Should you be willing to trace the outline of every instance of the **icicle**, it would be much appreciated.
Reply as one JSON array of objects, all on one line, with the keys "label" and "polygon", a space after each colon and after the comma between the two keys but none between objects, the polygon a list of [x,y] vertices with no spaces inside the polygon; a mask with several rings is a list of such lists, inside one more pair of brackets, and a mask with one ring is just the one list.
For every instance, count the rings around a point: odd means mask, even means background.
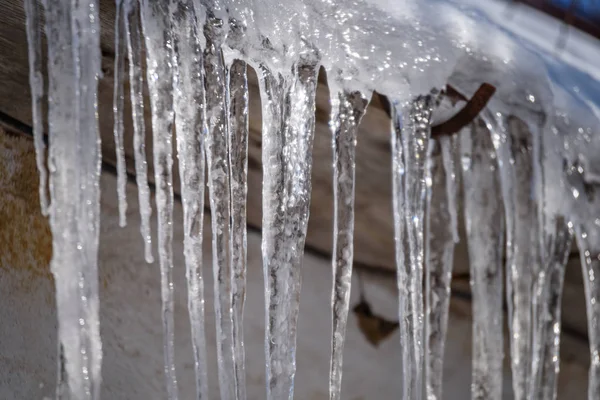
[{"label": "icicle", "polygon": [[497,148],[502,168],[502,190],[506,216],[507,270],[507,296],[511,351],[511,359],[515,400],[524,400],[528,397],[532,360],[532,338],[533,326],[532,317],[533,283],[534,275],[539,269],[539,223],[537,203],[534,197],[534,176],[535,162],[533,152],[533,136],[526,124],[514,117],[504,118],[499,112],[497,116],[498,126],[503,135],[503,142]]},{"label": "icicle", "polygon": [[401,135],[402,125],[402,114],[392,106],[392,127],[391,132],[392,154],[392,178],[395,248],[395,252],[397,272],[397,281],[399,301],[399,321],[402,355],[403,375],[403,400],[410,400],[410,394],[408,393],[412,378],[412,372],[409,367],[413,361],[412,350],[413,346],[412,333],[412,321],[410,317],[409,279],[410,271],[406,269],[407,261],[407,255],[405,250],[406,230],[404,190],[405,161]]},{"label": "icicle", "polygon": [[428,400],[442,399],[442,380],[444,353],[450,296],[450,286],[452,275],[454,249],[457,238],[456,203],[457,190],[456,189],[453,145],[456,139],[447,137],[442,137],[430,144],[437,144],[437,150],[441,152],[441,156],[434,157],[430,155],[430,167],[429,179],[427,219],[426,286],[427,315],[426,332],[426,388]]},{"label": "icicle", "polygon": [[125,161],[124,138],[124,124],[123,120],[124,98],[125,60],[125,43],[123,36],[126,20],[126,11],[124,5],[124,0],[116,0],[115,41],[114,81],[113,102],[114,139],[115,144],[117,171],[117,187],[118,197],[119,223],[121,227],[126,226],[126,212],[127,208],[126,193],[127,174]]},{"label": "icicle", "polygon": [[332,133],[333,160],[334,175],[333,179],[334,199],[334,225],[333,258],[332,262],[333,274],[332,303],[332,337],[329,384],[329,396],[331,400],[339,400],[341,396],[343,353],[350,297],[353,257],[355,170],[355,154],[358,126],[366,110],[369,101],[361,92],[340,90],[334,92],[331,85],[333,94],[331,100],[332,108],[330,125]]},{"label": "icicle", "polygon": [[537,321],[533,344],[533,363],[530,395],[530,399],[552,400],[556,399],[557,381],[560,363],[559,358],[561,318],[561,305],[565,270],[571,246],[572,234],[567,222],[563,217],[554,217],[554,233],[545,239],[546,244],[544,248],[543,261],[544,269],[538,274],[533,304],[536,309]]},{"label": "icicle", "polygon": [[231,210],[230,185],[230,172],[228,148],[228,127],[229,121],[228,108],[227,67],[224,61],[221,46],[225,38],[224,21],[208,14],[204,30],[206,45],[204,56],[206,107],[208,130],[206,148],[210,205],[211,209],[214,288],[220,398],[224,400],[235,399],[236,387],[234,368],[234,338],[232,316],[232,274],[230,254],[230,214]]},{"label": "icicle", "polygon": [[[64,371],[59,370],[59,385],[66,375],[68,383],[68,396],[72,399],[98,399],[100,386],[101,348],[99,330],[97,262],[99,224],[99,185],[101,153],[96,115],[97,97],[97,79],[100,68],[98,4],[94,1],[82,1],[77,3],[65,2],[46,2],[46,29],[48,41],[49,111],[49,127],[50,141],[49,154],[50,176],[50,190],[52,201],[56,206],[50,209],[50,222],[53,235],[53,255],[51,266],[55,279],[60,341],[64,356]],[[57,395],[62,396],[66,388],[61,385],[57,390]]]},{"label": "icicle", "polygon": [[42,73],[42,46],[39,9],[37,0],[25,0],[24,5],[26,16],[26,28],[28,43],[29,71],[29,79],[32,103],[32,118],[35,152],[36,150],[36,162],[39,175],[39,192],[41,211],[42,215],[47,216],[48,212],[49,203],[47,195],[47,180],[48,180],[45,156],[43,113],[44,79]]},{"label": "icicle", "polygon": [[[403,399],[421,399],[423,380],[424,350],[423,342],[424,336],[423,277],[424,248],[423,240],[426,193],[426,184],[425,180],[427,152],[430,129],[430,121],[433,108],[433,96],[429,95],[417,98],[400,112],[398,103],[394,104],[395,131],[392,135],[394,179],[393,185],[396,251],[398,275],[400,325],[403,356],[403,374],[404,380]],[[406,229],[408,244],[408,251],[401,248],[405,245],[402,230]],[[400,149],[400,138],[403,143]]]},{"label": "icicle", "polygon": [[205,118],[204,104],[205,100],[202,60],[202,52],[196,26],[197,20],[191,0],[178,0],[176,4],[170,8],[173,34],[174,76],[174,103],[182,202],[184,214],[184,251],[188,292],[188,308],[194,354],[197,396],[199,400],[208,398],[208,378],[207,374],[204,305],[204,288],[202,266],[203,220],[204,210],[205,158],[204,148]]},{"label": "icicle", "polygon": [[159,259],[161,274],[161,288],[164,341],[165,372],[168,397],[172,400],[178,399],[178,392],[174,359],[174,294],[172,272],[173,266],[172,245],[173,229],[172,146],[172,138],[174,117],[173,100],[172,39],[170,33],[169,3],[161,1],[141,0],[141,16],[146,46],[147,62],[147,78],[151,101],[156,191],[156,203],[158,218]]},{"label": "icicle", "polygon": [[248,128],[248,96],[247,67],[246,63],[240,60],[234,60],[229,71],[230,106],[229,115],[229,149],[231,197],[231,259],[233,275],[232,308],[234,359],[234,372],[236,384],[236,399],[246,399],[245,359],[243,318],[246,293],[247,237],[246,207],[247,193]]},{"label": "icicle", "polygon": [[502,396],[503,329],[503,257],[504,239],[503,230],[498,228],[504,226],[504,209],[499,197],[500,183],[496,158],[489,131],[483,121],[477,119],[470,129],[461,132],[461,142],[464,196],[464,210],[470,265],[473,314],[473,362],[471,396],[473,400],[499,400]]},{"label": "icicle", "polygon": [[[72,27],[76,48],[75,64],[79,82],[76,98],[79,118],[77,126],[79,140],[80,164],[85,166],[81,172],[86,174],[79,183],[79,201],[81,209],[78,219],[81,225],[79,240],[85,251],[84,259],[88,266],[83,268],[82,275],[85,287],[81,297],[86,309],[84,333],[85,345],[87,349],[89,381],[92,399],[98,399],[100,394],[101,370],[102,355],[99,322],[98,263],[100,200],[101,151],[99,129],[97,118],[97,95],[98,77],[101,72],[100,31],[98,0],[80,0],[73,3]],[[90,161],[80,161],[89,157]]]},{"label": "icicle", "polygon": [[263,232],[262,245],[266,309],[266,336],[265,340],[267,387],[267,400],[292,399],[294,386],[296,333],[301,281],[301,267],[309,212],[311,188],[312,145],[315,120],[315,100],[318,66],[312,59],[296,64],[290,76],[276,75],[262,66],[260,81],[263,127]]},{"label": "icicle", "polygon": [[541,115],[537,118],[538,126],[531,124],[536,118],[528,120],[533,129],[535,184],[538,200],[540,259],[540,268],[535,271],[532,306],[533,327],[532,348],[532,366],[529,393],[529,399],[555,400],[557,396],[557,383],[560,364],[560,350],[561,306],[565,269],[568,261],[572,240],[572,224],[564,217],[555,215],[550,203],[553,199],[554,184],[550,186],[545,165],[549,166],[557,155],[552,154],[554,149],[553,138],[557,132],[555,126],[551,126],[551,130],[545,129],[534,130],[544,126],[547,118]]},{"label": "icicle", "polygon": [[141,224],[141,234],[143,238],[145,247],[145,259],[147,263],[154,263],[151,244],[150,218],[152,213],[148,180],[145,140],[144,101],[143,92],[144,80],[142,68],[142,50],[143,46],[140,26],[139,5],[138,0],[125,0],[124,6],[127,17],[125,25],[125,36],[127,41],[129,64],[131,105],[132,104],[134,151],[136,178]]},{"label": "icicle", "polygon": [[586,307],[588,323],[588,337],[590,352],[590,361],[588,391],[588,400],[592,400],[600,398],[600,300],[600,286],[597,277],[600,276],[600,249],[598,245],[597,227],[591,226],[589,231],[587,224],[576,228],[576,236],[578,248],[580,253],[586,300]]}]

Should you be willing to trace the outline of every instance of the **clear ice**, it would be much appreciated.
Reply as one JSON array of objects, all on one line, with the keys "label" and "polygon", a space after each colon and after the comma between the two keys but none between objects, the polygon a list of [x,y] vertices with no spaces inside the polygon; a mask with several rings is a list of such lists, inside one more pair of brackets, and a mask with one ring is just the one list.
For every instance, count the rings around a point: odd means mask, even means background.
[{"label": "clear ice", "polygon": [[115,144],[117,171],[117,184],[119,216],[119,222],[121,227],[126,226],[126,212],[127,208],[126,195],[127,174],[125,160],[124,137],[124,125],[123,114],[125,94],[124,93],[125,67],[125,52],[126,44],[124,38],[126,18],[125,0],[116,0],[115,41],[114,79],[113,106],[114,138]]},{"label": "clear ice", "polygon": [[246,399],[245,357],[243,319],[246,293],[247,237],[246,204],[247,197],[248,141],[249,124],[248,115],[248,95],[247,66],[245,62],[235,59],[229,69],[229,145],[231,200],[231,228],[230,232],[231,260],[233,277],[232,290],[232,313],[234,357],[234,371],[236,386],[236,399]]},{"label": "clear ice", "polygon": [[426,289],[426,323],[425,338],[426,342],[425,365],[425,377],[426,399],[431,400],[442,399],[442,384],[444,355],[448,318],[452,272],[454,257],[454,248],[458,239],[456,202],[457,194],[457,173],[455,165],[458,141],[456,137],[443,136],[436,139],[431,139],[427,183],[426,251],[425,257],[426,263],[425,285]]},{"label": "clear ice", "polygon": [[196,399],[208,400],[208,369],[206,361],[206,338],[205,331],[203,265],[202,258],[205,172],[205,156],[204,149],[205,143],[206,121],[204,109],[205,97],[202,62],[202,54],[195,10],[191,0],[178,0],[170,9],[173,34],[174,96],[175,123],[181,186],[181,194],[184,216],[184,252],[188,293],[188,311],[190,320],[194,359],[197,395]]},{"label": "clear ice", "polygon": [[309,213],[311,186],[312,147],[315,119],[315,101],[318,67],[318,61],[309,55],[296,62],[287,74],[276,73],[263,66],[259,72],[263,125],[263,235],[262,239],[263,269],[265,281],[265,301],[266,335],[265,339],[267,394],[267,400],[293,399],[295,368],[296,335],[301,285],[301,270]]},{"label": "clear ice", "polygon": [[127,21],[124,26],[128,52],[130,82],[130,91],[133,125],[134,158],[135,162],[136,182],[138,190],[138,199],[140,211],[140,230],[144,243],[144,250],[146,263],[153,263],[151,231],[150,230],[150,219],[152,212],[150,200],[150,191],[148,181],[145,140],[144,101],[143,93],[144,81],[144,76],[142,68],[143,56],[142,52],[143,46],[140,17],[139,4],[137,0],[125,0],[124,10],[126,14]]},{"label": "clear ice", "polygon": [[403,400],[422,398],[425,355],[424,337],[425,315],[423,294],[424,270],[424,237],[427,182],[426,181],[430,124],[435,101],[435,95],[420,96],[404,106],[399,101],[394,101],[392,141],[393,165],[393,195],[395,230],[397,275],[398,279],[400,329],[403,358]]},{"label": "clear ice", "polygon": [[532,309],[534,277],[540,268],[539,247],[539,224],[537,199],[533,194],[535,190],[534,183],[535,163],[534,154],[534,140],[531,128],[516,116],[506,117],[500,113],[496,113],[496,123],[489,121],[495,128],[496,145],[501,169],[501,178],[506,220],[506,285],[510,338],[511,358],[513,377],[513,388],[516,400],[524,400],[529,398],[529,386],[531,381],[533,328]]},{"label": "clear ice", "polygon": [[173,203],[174,199],[172,169],[173,162],[172,147],[172,136],[174,124],[173,93],[173,47],[169,3],[150,0],[141,0],[141,19],[146,48],[147,79],[152,113],[153,148],[154,169],[156,189],[156,204],[158,220],[158,250],[161,278],[162,313],[164,338],[163,340],[166,383],[169,400],[177,400],[178,390],[175,367],[174,340],[174,301],[172,241],[173,237]]},{"label": "clear ice", "polygon": [[534,399],[553,400],[557,399],[557,385],[560,360],[561,306],[565,270],[571,248],[573,231],[564,217],[547,215],[552,229],[545,235],[544,246],[541,250],[542,270],[538,273],[534,288],[534,315],[536,315],[533,336],[533,349],[532,372],[530,385],[530,397]]},{"label": "clear ice", "polygon": [[460,133],[461,155],[465,223],[470,265],[473,317],[471,399],[476,400],[498,400],[502,398],[502,364],[504,355],[503,342],[503,266],[504,232],[496,227],[504,225],[504,209],[499,193],[501,189],[500,184],[499,169],[489,127],[479,118]]},{"label": "clear ice", "polygon": [[206,111],[207,122],[206,151],[210,205],[213,237],[213,269],[218,363],[220,398],[225,400],[236,399],[236,386],[234,368],[234,343],[232,298],[233,276],[230,251],[230,239],[231,198],[228,121],[229,117],[228,110],[229,94],[227,78],[228,73],[221,47],[225,39],[226,22],[214,15],[208,14],[203,28],[206,39],[203,62],[205,73]]},{"label": "clear ice", "polygon": [[355,175],[355,155],[357,140],[358,125],[366,110],[369,101],[360,91],[334,90],[335,85],[329,84],[332,91],[331,101],[332,105],[330,128],[332,132],[333,164],[334,174],[333,179],[334,201],[334,232],[332,265],[333,277],[332,300],[332,335],[329,386],[329,399],[334,400],[341,400],[341,392],[343,353],[349,307],[352,276],[353,254]]}]

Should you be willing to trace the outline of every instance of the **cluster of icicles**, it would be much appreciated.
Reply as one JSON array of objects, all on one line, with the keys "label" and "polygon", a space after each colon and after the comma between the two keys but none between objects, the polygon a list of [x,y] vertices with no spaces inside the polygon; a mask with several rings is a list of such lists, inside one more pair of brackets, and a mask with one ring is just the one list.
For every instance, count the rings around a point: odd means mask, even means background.
[{"label": "cluster of icicles", "polygon": [[[473,300],[473,399],[500,399],[502,394],[504,259],[515,399],[555,399],[559,363],[560,307],[565,265],[574,232],[580,242],[586,287],[592,361],[590,370],[589,399],[600,399],[600,335],[597,329],[600,288],[594,276],[600,272],[600,260],[592,255],[585,228],[553,214],[544,203],[544,171],[537,133],[516,119],[488,111],[455,137],[430,138],[431,121],[444,106],[438,91],[405,102],[392,102],[393,199],[402,357],[403,400],[440,399],[453,253],[457,240],[457,200],[461,186],[470,259]],[[207,175],[210,200],[219,386],[221,400],[246,399],[243,318],[245,294],[248,109],[247,64],[225,52],[224,22],[190,0],[155,1],[117,0],[114,106],[120,221],[124,226],[126,175],[123,142],[124,79],[128,59],[134,134],[134,154],[146,261],[153,262],[150,229],[151,211],[144,138],[144,85],[147,80],[151,104],[158,227],[158,257],[162,282],[165,375],[169,400],[178,399],[174,354],[172,255],[173,224],[172,131],[176,131],[184,219],[187,284],[198,399],[208,399],[202,260],[204,182]],[[100,67],[98,0],[58,0],[45,3],[45,29],[48,44],[49,152],[47,173],[44,155],[42,101],[44,95],[40,14],[36,0],[25,0],[36,151],[41,181],[40,191],[42,210],[50,219],[53,235],[52,270],[55,276],[61,358],[58,397],[76,400],[100,398],[102,349],[99,331],[98,268],[100,147],[97,116],[97,89]],[[262,247],[265,285],[266,399],[273,400],[293,398],[295,351],[303,253],[311,192],[311,154],[319,57],[304,57],[286,75],[256,63],[262,101],[263,219]],[[358,125],[366,110],[370,95],[330,83],[335,210],[334,229],[330,399],[341,397],[342,357],[349,305],[353,255],[355,151]],[[229,35],[244,34],[234,21],[230,21]],[[582,166],[575,166],[567,171],[576,177]],[[50,199],[45,198],[48,173]]]}]

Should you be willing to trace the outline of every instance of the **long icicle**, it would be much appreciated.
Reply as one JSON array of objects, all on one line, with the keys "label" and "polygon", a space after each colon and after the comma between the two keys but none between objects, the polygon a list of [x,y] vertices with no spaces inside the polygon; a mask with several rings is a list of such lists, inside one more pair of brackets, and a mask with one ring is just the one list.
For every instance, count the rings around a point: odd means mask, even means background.
[{"label": "long icicle", "polygon": [[141,224],[140,230],[144,243],[146,263],[154,263],[150,225],[150,220],[152,212],[148,179],[145,139],[144,100],[143,92],[144,80],[142,65],[143,58],[142,54],[143,46],[140,22],[139,5],[138,0],[125,0],[125,11],[127,18],[125,25],[125,36],[127,41],[130,81],[130,92],[133,122],[133,132],[134,154],[136,177]]},{"label": "long icicle", "polygon": [[532,194],[534,190],[534,139],[530,130],[522,121],[514,117],[505,118],[502,114],[496,113],[497,125],[505,140],[497,149],[501,165],[502,191],[506,217],[507,269],[506,286],[510,335],[511,361],[515,400],[524,400],[528,398],[532,360],[532,336],[533,328],[532,309],[534,276],[540,265],[539,254],[539,223],[537,203]]},{"label": "long icicle", "polygon": [[79,278],[76,260],[76,246],[75,239],[78,233],[75,217],[78,205],[73,196],[69,196],[70,184],[77,186],[79,168],[73,169],[73,176],[69,179],[65,163],[75,166],[78,162],[77,155],[77,137],[73,127],[75,120],[74,111],[75,105],[75,78],[71,30],[70,9],[67,3],[45,3],[45,27],[48,49],[48,100],[49,151],[48,156],[50,196],[53,202],[61,202],[62,207],[49,210],[50,224],[53,234],[53,253],[51,263],[51,269],[55,280],[58,326],[58,343],[57,399],[71,399],[71,393],[81,393],[83,399],[85,377],[81,376],[83,365],[78,323],[81,313],[80,294],[78,288],[68,285],[68,277]]},{"label": "long icicle", "polygon": [[499,400],[502,396],[503,327],[503,284],[504,212],[503,205],[498,195],[500,188],[500,180],[498,174],[498,166],[488,128],[482,120],[476,120],[470,128],[461,132],[461,143],[464,197],[464,208],[470,267],[473,315],[473,340],[471,399],[476,400]]},{"label": "long icicle", "polygon": [[236,386],[234,368],[234,346],[232,312],[232,274],[230,252],[230,216],[231,208],[230,185],[230,172],[228,148],[228,102],[227,71],[221,47],[225,39],[224,21],[212,15],[207,15],[204,31],[206,46],[204,53],[206,108],[208,127],[206,146],[210,205],[211,209],[214,289],[219,384],[221,400],[235,400]]},{"label": "long icicle", "polygon": [[430,155],[430,178],[431,186],[428,192],[426,269],[426,355],[426,399],[431,400],[438,400],[442,398],[442,385],[444,353],[448,319],[454,250],[458,235],[456,231],[456,204],[457,190],[454,157],[455,138],[445,136],[434,141],[440,154],[436,157]]},{"label": "long icicle", "polygon": [[24,0],[24,6],[26,17],[26,28],[28,44],[29,80],[31,93],[32,109],[32,123],[35,149],[36,153],[36,163],[39,175],[39,192],[41,211],[42,215],[47,216],[49,211],[49,203],[47,191],[48,175],[45,158],[44,130],[43,117],[44,84],[42,58],[42,45],[40,21],[40,10],[37,0]]},{"label": "long icicle", "polygon": [[[407,108],[395,102],[394,109],[395,131],[392,135],[394,179],[393,185],[396,251],[400,310],[399,310],[403,357],[403,398],[407,400],[422,397],[424,354],[424,315],[423,292],[424,240],[424,217],[426,197],[426,184],[425,180],[431,117],[434,104],[433,95],[416,97]],[[399,248],[406,246],[402,233],[402,229],[406,229],[408,246],[407,251]]]},{"label": "long icicle", "polygon": [[184,215],[184,251],[188,292],[188,310],[190,321],[192,342],[194,354],[197,400],[208,400],[208,377],[205,328],[203,267],[202,256],[204,203],[205,165],[204,138],[206,129],[205,108],[205,98],[202,61],[203,56],[198,33],[196,14],[191,0],[177,0],[175,5],[170,7],[173,37],[174,73],[174,103],[182,202]]},{"label": "long icicle", "polygon": [[164,349],[166,383],[169,400],[177,400],[178,392],[174,358],[174,293],[172,272],[173,268],[172,240],[173,236],[173,217],[172,138],[174,118],[173,100],[172,40],[170,32],[169,3],[161,1],[141,0],[141,17],[146,46],[147,62],[147,78],[151,102],[154,155],[153,153],[156,188],[156,203],[158,218],[158,235],[159,259],[161,274],[161,288],[163,327],[164,335],[163,341]]},{"label": "long icicle", "polygon": [[75,63],[78,79],[78,88],[76,95],[78,121],[76,125],[79,139],[80,165],[84,175],[79,187],[80,214],[78,218],[79,228],[79,241],[84,250],[83,259],[86,265],[82,270],[83,284],[82,302],[85,308],[83,340],[86,352],[91,398],[97,400],[100,396],[102,352],[100,333],[98,276],[98,257],[100,214],[100,192],[101,154],[100,138],[97,113],[97,102],[98,80],[101,69],[99,7],[98,0],[73,0],[72,27],[76,45]]},{"label": "long icicle", "polygon": [[229,70],[229,149],[231,200],[231,260],[233,276],[232,295],[232,304],[233,312],[232,316],[233,330],[234,360],[234,372],[236,384],[236,400],[246,400],[245,356],[243,320],[246,293],[247,243],[247,225],[246,216],[248,153],[248,94],[247,67],[246,63],[240,60],[234,60]]},{"label": "long icicle", "polygon": [[398,291],[400,342],[402,354],[403,382],[403,393],[401,399],[406,400],[411,400],[408,393],[412,378],[412,370],[408,367],[413,362],[411,333],[412,329],[412,322],[410,317],[409,284],[409,272],[406,268],[407,262],[407,253],[405,249],[406,234],[405,209],[404,193],[405,157],[402,144],[402,114],[392,106],[391,136],[392,152],[392,180],[395,248],[395,259],[397,271],[397,283]]},{"label": "long icicle", "polygon": [[358,126],[366,110],[369,100],[359,91],[334,90],[331,85],[332,91],[331,102],[332,106],[330,126],[332,133],[333,164],[334,216],[334,231],[332,269],[333,275],[332,300],[332,334],[330,368],[329,385],[329,399],[334,400],[339,400],[341,396],[343,353],[350,298],[353,257],[355,170],[355,155]]},{"label": "long icicle", "polygon": [[[101,346],[99,331],[97,264],[99,225],[99,186],[101,153],[96,115],[97,95],[97,80],[100,69],[98,9],[96,1],[83,1],[76,4],[69,2],[46,2],[46,31],[48,39],[49,111],[50,146],[49,151],[51,201],[62,206],[50,208],[50,222],[53,234],[53,255],[51,268],[55,277],[60,346],[64,359],[64,371],[59,371],[59,379],[66,376],[68,383],[68,396],[72,399],[98,399],[100,386]],[[64,388],[60,381],[56,396],[65,397]]]},{"label": "long icicle", "polygon": [[572,231],[564,217],[552,217],[554,230],[545,240],[545,246],[542,260],[544,268],[537,276],[534,302],[538,322],[535,327],[537,331],[534,336],[533,347],[533,359],[530,397],[534,399],[547,400],[555,400],[557,395],[557,385],[560,362],[560,351],[561,307],[565,270],[571,248]]},{"label": "long icicle", "polygon": [[113,132],[115,145],[117,174],[117,186],[119,218],[119,223],[121,227],[126,226],[126,212],[127,208],[126,193],[127,175],[125,159],[124,140],[124,124],[123,115],[124,103],[125,57],[126,44],[124,38],[125,24],[127,23],[126,10],[124,4],[125,0],[116,0],[115,41],[114,78],[113,103],[113,121],[114,125]]},{"label": "long icicle", "polygon": [[266,354],[267,400],[292,399],[296,366],[295,359],[296,333],[301,282],[301,268],[309,214],[311,187],[312,146],[315,120],[315,100],[318,66],[313,60],[307,60],[296,65],[289,76],[275,75],[263,66],[261,72],[260,87],[263,116],[263,225],[262,252],[265,283],[266,323],[265,350]]},{"label": "long icicle", "polygon": [[576,239],[580,255],[585,292],[586,302],[586,309],[588,324],[588,336],[590,355],[590,365],[588,375],[588,400],[594,400],[600,398],[600,289],[599,279],[596,278],[600,276],[600,249],[598,245],[598,237],[597,226],[593,226],[594,222],[576,227]]}]

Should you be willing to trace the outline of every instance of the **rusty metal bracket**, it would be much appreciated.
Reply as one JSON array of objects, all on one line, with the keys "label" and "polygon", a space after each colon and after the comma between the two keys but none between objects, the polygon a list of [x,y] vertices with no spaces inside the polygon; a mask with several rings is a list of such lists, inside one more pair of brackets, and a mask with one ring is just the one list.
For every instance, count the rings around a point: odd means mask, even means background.
[{"label": "rusty metal bracket", "polygon": [[446,121],[431,128],[431,137],[447,135],[452,135],[458,132],[473,121],[487,105],[489,101],[497,89],[492,85],[487,83],[483,83],[469,101],[461,94],[449,85],[447,85],[447,89],[443,93],[454,101],[462,100],[467,102],[463,108],[452,117]]},{"label": "rusty metal bracket", "polygon": [[[442,91],[440,95],[448,97],[454,104],[460,101],[466,101],[465,106],[451,118],[444,122],[434,126],[431,129],[431,137],[436,137],[446,135],[452,135],[457,133],[463,128],[472,122],[481,112],[487,105],[497,89],[489,83],[483,83],[474,94],[471,99],[467,98],[450,85],[446,85],[446,89]],[[380,101],[389,118],[391,118],[391,105],[386,96],[377,93]]]}]

